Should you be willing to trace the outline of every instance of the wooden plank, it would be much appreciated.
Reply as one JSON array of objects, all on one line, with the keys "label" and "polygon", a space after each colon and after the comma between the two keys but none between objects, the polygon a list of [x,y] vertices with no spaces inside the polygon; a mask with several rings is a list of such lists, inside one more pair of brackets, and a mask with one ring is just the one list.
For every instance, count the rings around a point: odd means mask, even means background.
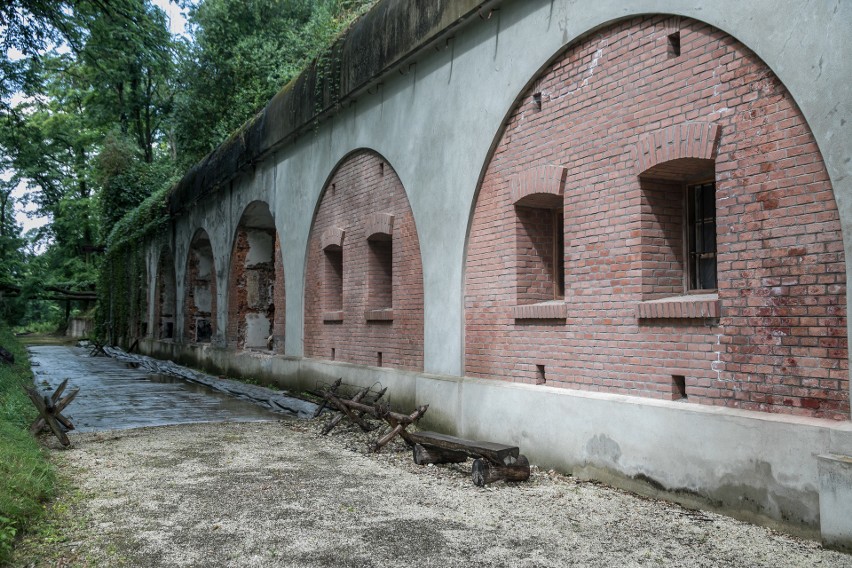
[{"label": "wooden plank", "polygon": [[428,448],[419,444],[414,444],[413,449],[413,459],[415,464],[419,465],[452,463],[464,463],[468,458],[467,452],[440,449],[433,446]]},{"label": "wooden plank", "polygon": [[451,450],[464,452],[473,457],[483,457],[497,464],[504,464],[511,463],[519,456],[519,447],[494,443],[469,440],[429,431],[418,432],[409,433],[409,437],[413,442],[427,447],[431,446],[446,450]]}]

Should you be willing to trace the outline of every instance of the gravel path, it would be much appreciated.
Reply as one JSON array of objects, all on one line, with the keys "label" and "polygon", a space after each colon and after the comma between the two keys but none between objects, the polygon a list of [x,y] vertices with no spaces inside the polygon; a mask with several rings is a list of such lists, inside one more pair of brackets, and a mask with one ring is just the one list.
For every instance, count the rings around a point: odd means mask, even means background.
[{"label": "gravel path", "polygon": [[59,566],[164,566],[446,567],[463,566],[767,566],[852,566],[852,556],[825,550],[818,545],[710,513],[691,511],[663,502],[640,498],[612,488],[535,470],[530,482],[475,488],[469,478],[470,461],[460,465],[420,467],[412,464],[409,452],[399,443],[374,456],[364,453],[368,436],[340,427],[329,438],[317,435],[324,420],[302,421],[288,419],[277,422],[200,424],[75,435],[73,449],[53,452],[56,461],[81,492],[69,515],[82,521],[70,525]]}]

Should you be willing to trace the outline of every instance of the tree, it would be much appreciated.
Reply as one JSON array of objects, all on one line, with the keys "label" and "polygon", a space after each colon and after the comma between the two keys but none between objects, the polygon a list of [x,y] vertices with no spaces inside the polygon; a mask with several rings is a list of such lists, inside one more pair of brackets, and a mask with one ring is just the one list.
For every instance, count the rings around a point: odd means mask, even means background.
[{"label": "tree", "polygon": [[179,94],[176,99],[174,123],[179,163],[185,168],[202,158],[261,109],[286,84],[291,80],[359,14],[373,4],[373,0],[203,0],[197,4],[189,4],[189,20],[194,41],[187,49],[181,68]]}]

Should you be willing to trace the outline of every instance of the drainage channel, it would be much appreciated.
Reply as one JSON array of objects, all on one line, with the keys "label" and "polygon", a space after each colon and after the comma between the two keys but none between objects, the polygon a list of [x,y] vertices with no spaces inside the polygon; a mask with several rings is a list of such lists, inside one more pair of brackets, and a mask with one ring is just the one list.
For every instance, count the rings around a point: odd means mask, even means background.
[{"label": "drainage channel", "polygon": [[[31,346],[29,350],[37,387],[43,391],[54,390],[63,380],[68,379],[68,389],[79,387],[80,393],[65,413],[80,432],[86,432],[191,423],[233,421],[244,422],[277,420],[285,416],[307,416],[315,405],[285,395],[265,388],[212,377],[166,362],[142,362],[115,357],[91,357],[88,350],[79,347],[57,346]],[[152,371],[152,367],[169,363],[187,377]]]}]

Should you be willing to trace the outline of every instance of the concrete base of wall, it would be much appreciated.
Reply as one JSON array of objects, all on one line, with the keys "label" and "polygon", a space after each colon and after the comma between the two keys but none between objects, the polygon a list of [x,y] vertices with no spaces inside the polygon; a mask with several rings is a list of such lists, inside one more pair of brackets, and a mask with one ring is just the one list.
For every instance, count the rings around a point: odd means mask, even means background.
[{"label": "concrete base of wall", "polygon": [[852,455],[852,423],[701,406],[679,401],[664,401],[507,382],[444,376],[249,352],[233,352],[208,345],[192,346],[149,340],[139,345],[143,352],[215,373],[256,378],[292,391],[309,390],[340,377],[350,385],[368,386],[378,382],[387,387],[391,405],[405,412],[420,404],[430,404],[421,426],[470,438],[518,445],[533,464],[586,478],[595,479],[642,494],[673,500],[687,506],[713,510],[811,538],[822,537],[833,546],[847,546],[852,540],[852,525],[847,514],[852,498],[852,464],[835,455]]},{"label": "concrete base of wall", "polygon": [[852,552],[852,456],[831,454],[818,456],[820,480],[820,525],[822,538],[825,545],[832,548]]}]

